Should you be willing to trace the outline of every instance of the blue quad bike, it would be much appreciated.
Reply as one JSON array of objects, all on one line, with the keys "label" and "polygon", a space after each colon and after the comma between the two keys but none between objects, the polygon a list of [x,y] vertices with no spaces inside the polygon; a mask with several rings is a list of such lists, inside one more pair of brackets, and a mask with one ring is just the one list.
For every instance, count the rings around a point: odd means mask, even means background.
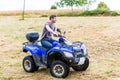
[{"label": "blue quad bike", "polygon": [[45,48],[41,45],[41,41],[37,39],[39,38],[39,32],[28,32],[26,35],[26,39],[27,37],[28,42],[23,43],[23,52],[29,52],[31,55],[26,56],[23,60],[22,64],[23,68],[26,72],[33,72],[38,70],[40,68],[38,67],[45,68],[49,68],[50,70],[51,75],[58,78],[64,78],[68,76],[70,69],[71,66],[75,71],[84,71],[88,68],[89,64],[88,54],[87,50],[85,46],[82,42],[79,41],[75,42],[72,43],[67,40],[65,36],[65,32],[66,33],[65,31],[63,35],[60,30],[61,29],[57,29],[57,30],[59,33],[58,38],[59,36],[59,40],[54,42],[53,42],[52,46],[53,46],[50,50],[46,50],[46,48]]}]

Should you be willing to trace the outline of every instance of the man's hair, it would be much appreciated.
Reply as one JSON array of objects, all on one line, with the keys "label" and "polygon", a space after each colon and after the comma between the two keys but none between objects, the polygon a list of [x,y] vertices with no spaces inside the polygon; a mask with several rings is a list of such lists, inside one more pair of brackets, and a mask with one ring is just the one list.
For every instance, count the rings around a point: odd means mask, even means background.
[{"label": "man's hair", "polygon": [[56,15],[52,14],[54,15],[50,15],[49,20],[51,20],[51,19],[56,17]]}]

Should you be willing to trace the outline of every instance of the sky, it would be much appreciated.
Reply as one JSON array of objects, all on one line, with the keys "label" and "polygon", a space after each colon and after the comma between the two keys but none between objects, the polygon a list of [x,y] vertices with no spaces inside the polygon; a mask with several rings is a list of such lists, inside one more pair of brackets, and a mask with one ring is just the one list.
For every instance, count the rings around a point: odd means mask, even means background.
[{"label": "sky", "polygon": [[[58,0],[26,0],[24,1],[26,1],[26,8],[24,9],[29,10],[49,10],[52,4],[53,5],[56,1],[60,1]],[[24,0],[5,0],[0,0],[0,11],[16,10],[22,10],[23,8],[23,2]],[[98,1],[89,8],[91,9],[95,9],[100,1],[102,1],[106,3],[111,10],[120,10],[120,0],[96,0]]]}]

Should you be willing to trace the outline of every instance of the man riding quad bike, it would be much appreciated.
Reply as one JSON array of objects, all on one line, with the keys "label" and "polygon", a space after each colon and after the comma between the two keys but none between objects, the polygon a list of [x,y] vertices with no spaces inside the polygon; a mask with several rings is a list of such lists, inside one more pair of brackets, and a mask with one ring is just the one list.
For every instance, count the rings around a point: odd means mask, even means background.
[{"label": "man riding quad bike", "polygon": [[[28,56],[23,59],[23,67],[26,72],[32,72],[37,71],[39,67],[50,68],[50,72],[52,76],[60,78],[64,78],[69,74],[70,68],[71,67],[76,71],[83,71],[87,69],[89,64],[89,59],[87,58],[88,52],[87,54],[87,50],[85,46],[82,42],[77,42],[71,43],[66,39],[65,34],[66,33],[65,31],[63,36],[61,33],[61,31],[60,29],[56,29],[59,34],[58,36],[55,31],[55,27],[54,23],[56,22],[56,15],[51,15],[49,19],[50,19],[50,21],[45,23],[45,25],[43,29],[41,40],[38,40],[39,36],[38,32],[31,32],[27,33],[26,37],[29,42],[24,43],[23,50],[25,52],[30,52],[31,55]],[[58,41],[52,39],[52,34],[60,39],[56,40]]]},{"label": "man riding quad bike", "polygon": [[49,68],[50,70],[51,75],[58,78],[64,78],[68,76],[70,69],[71,66],[75,71],[84,71],[88,68],[89,64],[88,53],[86,48],[84,44],[83,43],[78,41],[73,43],[70,42],[66,39],[65,34],[67,32],[64,32],[64,35],[62,35],[60,30],[59,29],[57,30],[60,34],[57,36],[59,37],[58,41],[54,41],[52,45],[52,48],[50,50],[46,50],[46,48],[45,48],[41,45],[41,41],[37,39],[39,38],[39,36],[38,32],[30,32],[26,34],[26,38],[27,38],[29,42],[25,42],[23,45],[23,52],[30,52],[31,55],[27,56],[23,59],[23,64],[22,62],[23,67],[26,72],[32,72],[37,71],[39,67]]}]

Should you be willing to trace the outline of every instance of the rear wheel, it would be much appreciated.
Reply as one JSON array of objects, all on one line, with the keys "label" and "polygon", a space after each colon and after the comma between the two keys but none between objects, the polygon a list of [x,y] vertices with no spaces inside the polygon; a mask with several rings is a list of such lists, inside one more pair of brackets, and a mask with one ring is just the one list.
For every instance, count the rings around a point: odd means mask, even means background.
[{"label": "rear wheel", "polygon": [[90,59],[86,58],[85,63],[83,65],[73,66],[72,68],[76,71],[84,71],[88,68],[89,64],[89,60]]},{"label": "rear wheel", "polygon": [[35,63],[32,56],[26,56],[23,60],[23,64],[22,62],[23,67],[26,72],[32,72],[37,71],[39,67],[35,65]]},{"label": "rear wheel", "polygon": [[64,78],[68,76],[70,70],[68,65],[63,62],[59,60],[55,60],[57,61],[53,61],[50,67],[50,72],[52,76],[59,78]]}]

